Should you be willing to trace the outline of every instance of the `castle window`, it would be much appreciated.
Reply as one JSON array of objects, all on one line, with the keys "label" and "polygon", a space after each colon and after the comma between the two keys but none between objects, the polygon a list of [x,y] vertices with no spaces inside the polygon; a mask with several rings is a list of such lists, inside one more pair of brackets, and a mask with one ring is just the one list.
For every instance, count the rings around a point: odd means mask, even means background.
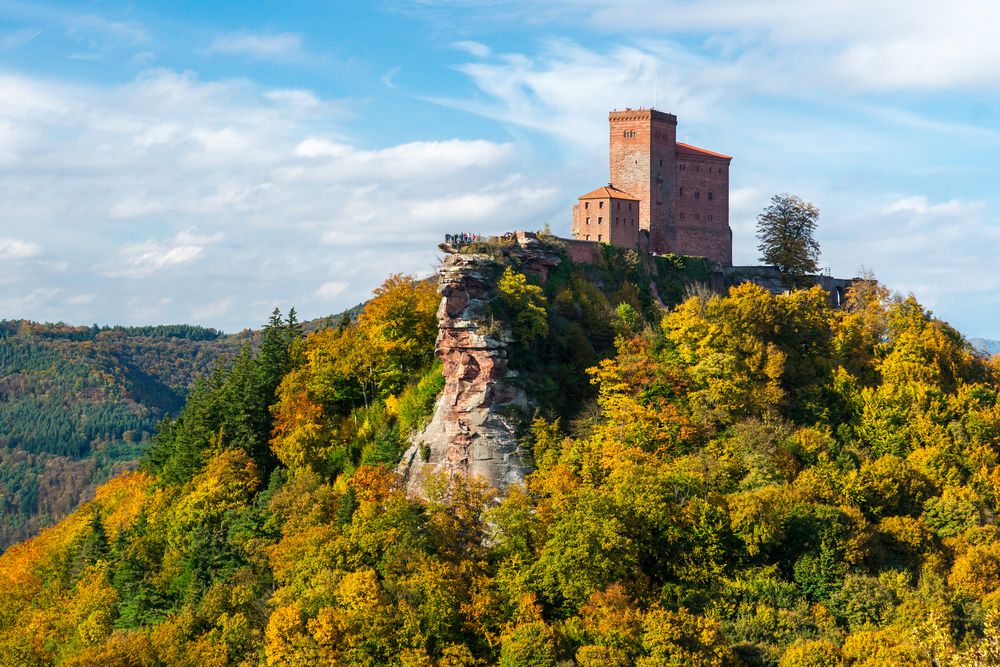
[{"label": "castle window", "polygon": [[679,212],[679,218],[683,220],[685,217],[685,213],[681,212],[680,214]]},{"label": "castle window", "polygon": [[589,225],[591,221],[590,217],[587,217],[586,220],[586,224]]},{"label": "castle window", "polygon": [[584,202],[585,205],[585,209],[589,209],[589,202]]},{"label": "castle window", "polygon": [[694,197],[696,199],[700,199],[700,191],[695,190]]},{"label": "castle window", "polygon": [[602,217],[598,217],[597,220],[597,224],[600,225],[602,224]]},{"label": "castle window", "polygon": [[708,200],[713,200],[713,193],[714,192],[710,191],[708,193]]},{"label": "castle window", "polygon": [[684,193],[684,190],[682,186],[680,189],[679,187],[679,197],[683,197]]},{"label": "castle window", "polygon": [[713,216],[711,215],[708,216],[708,221],[711,222],[713,221]]},{"label": "castle window", "polygon": [[659,160],[659,166],[662,167],[663,165],[663,160],[661,160],[663,159]]},{"label": "castle window", "polygon": [[603,203],[605,202],[601,201],[599,203],[599,208],[603,208]]},{"label": "castle window", "polygon": [[602,239],[602,235],[600,234],[598,234],[598,236],[597,240],[600,242]]},{"label": "castle window", "polygon": [[588,240],[590,240],[590,235],[586,235],[586,240],[590,241]]}]

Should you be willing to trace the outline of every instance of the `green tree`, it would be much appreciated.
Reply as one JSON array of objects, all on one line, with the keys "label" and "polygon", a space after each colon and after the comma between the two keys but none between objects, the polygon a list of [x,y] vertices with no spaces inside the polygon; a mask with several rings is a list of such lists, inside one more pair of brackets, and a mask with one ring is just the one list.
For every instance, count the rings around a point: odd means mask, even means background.
[{"label": "green tree", "polygon": [[772,196],[771,203],[757,218],[757,232],[760,242],[758,249],[761,253],[760,261],[774,266],[782,273],[784,281],[790,286],[802,285],[804,275],[817,273],[820,247],[814,237],[820,210],[813,204],[787,193]]}]

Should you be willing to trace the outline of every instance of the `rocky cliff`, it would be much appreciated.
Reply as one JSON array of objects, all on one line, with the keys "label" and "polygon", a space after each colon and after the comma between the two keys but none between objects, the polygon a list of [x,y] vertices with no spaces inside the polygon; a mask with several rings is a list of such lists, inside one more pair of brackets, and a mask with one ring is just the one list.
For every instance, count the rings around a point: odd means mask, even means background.
[{"label": "rocky cliff", "polygon": [[[508,357],[512,341],[509,326],[501,320],[494,319],[490,302],[498,297],[496,283],[504,264],[488,254],[451,254],[446,257],[439,271],[438,291],[443,297],[438,311],[439,325],[436,353],[443,363],[446,382],[429,425],[414,438],[399,467],[410,495],[421,495],[427,475],[442,473],[470,478],[479,477],[498,490],[523,481],[529,466],[520,449],[516,432],[517,422],[529,413],[530,402],[525,393],[509,381],[516,374],[508,368]],[[537,240],[521,235],[511,249],[520,270],[537,274],[544,280],[549,268],[560,261]]]}]

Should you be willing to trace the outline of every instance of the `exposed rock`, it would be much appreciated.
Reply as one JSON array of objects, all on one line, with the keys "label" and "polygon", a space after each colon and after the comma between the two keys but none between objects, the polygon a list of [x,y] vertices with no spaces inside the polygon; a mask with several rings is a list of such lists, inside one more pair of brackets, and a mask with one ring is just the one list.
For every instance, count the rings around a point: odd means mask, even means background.
[{"label": "exposed rock", "polygon": [[[529,412],[530,401],[523,391],[508,381],[516,374],[508,368],[508,354],[512,341],[509,327],[504,322],[492,319],[490,301],[497,298],[496,281],[502,270],[501,262],[486,254],[452,254],[445,258],[439,271],[438,291],[443,297],[438,311],[439,329],[436,353],[443,363],[446,382],[429,425],[414,438],[397,470],[405,477],[408,494],[422,496],[424,481],[429,474],[445,473],[469,479],[479,477],[501,491],[510,485],[523,482],[529,467],[520,449],[516,433],[516,422]],[[544,279],[549,269],[559,263],[559,256],[533,237],[518,238],[513,250],[521,270],[536,272]]]}]

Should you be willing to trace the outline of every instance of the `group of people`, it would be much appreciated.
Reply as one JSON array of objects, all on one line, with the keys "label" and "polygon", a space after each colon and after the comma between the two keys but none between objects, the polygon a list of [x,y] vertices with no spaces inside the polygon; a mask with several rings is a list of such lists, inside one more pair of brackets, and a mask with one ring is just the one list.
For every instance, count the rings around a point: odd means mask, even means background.
[{"label": "group of people", "polygon": [[486,236],[478,234],[468,233],[463,233],[453,234],[445,234],[445,243],[455,247],[459,247],[473,243],[498,240],[509,241],[515,238],[515,232],[507,232],[500,236]]},{"label": "group of people", "polygon": [[464,233],[450,234],[445,234],[445,242],[450,245],[459,246],[465,245],[482,241],[484,237],[478,234]]}]

